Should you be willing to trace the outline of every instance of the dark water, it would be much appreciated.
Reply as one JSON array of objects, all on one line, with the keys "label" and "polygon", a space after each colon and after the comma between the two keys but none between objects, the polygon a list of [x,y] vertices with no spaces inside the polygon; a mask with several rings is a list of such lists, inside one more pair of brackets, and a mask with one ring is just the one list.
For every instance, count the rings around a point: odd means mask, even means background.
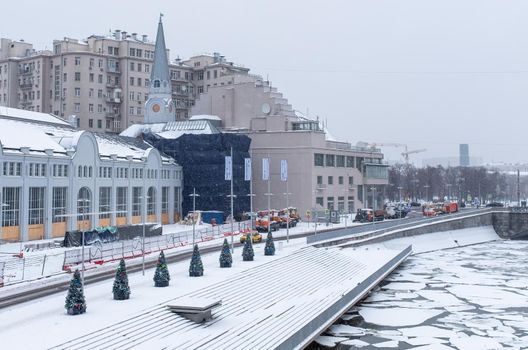
[{"label": "dark water", "polygon": [[[354,349],[359,348],[368,350],[389,349],[440,349],[528,349],[528,241],[498,241],[477,245],[415,255],[411,257],[394,272],[360,304],[353,308],[321,337],[307,349]],[[325,337],[340,337],[334,346],[326,342],[337,340]]]}]

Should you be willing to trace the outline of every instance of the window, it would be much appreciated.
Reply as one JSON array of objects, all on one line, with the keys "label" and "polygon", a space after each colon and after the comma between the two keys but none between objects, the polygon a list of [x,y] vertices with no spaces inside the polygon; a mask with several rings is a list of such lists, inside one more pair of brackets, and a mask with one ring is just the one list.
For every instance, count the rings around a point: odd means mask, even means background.
[{"label": "window", "polygon": [[345,156],[341,155],[337,155],[336,158],[336,166],[339,167],[345,167]]},{"label": "window", "polygon": [[45,187],[29,187],[29,218],[28,225],[40,224],[44,224],[44,195]]},{"label": "window", "polygon": [[74,111],[76,112],[80,112],[80,103],[75,103],[74,106]]},{"label": "window", "polygon": [[344,213],[345,211],[345,209],[344,196],[340,196],[339,198],[338,196],[338,204],[337,209],[340,213]]},{"label": "window", "polygon": [[344,183],[344,178],[343,176],[339,176],[338,179],[338,183],[339,185],[343,185]]},{"label": "window", "polygon": [[98,108],[97,109],[99,113],[102,113],[103,112],[103,108],[101,104],[98,104]]},{"label": "window", "polygon": [[169,187],[162,187],[162,192],[161,209],[161,213],[164,214],[168,214],[169,212]]},{"label": "window", "polygon": [[[363,185],[358,185],[357,188],[357,196],[360,200],[364,201],[363,189]],[[366,205],[366,203],[363,204]]]},{"label": "window", "polygon": [[316,206],[319,206],[324,207],[324,201],[323,197],[316,197]]},{"label": "window", "polygon": [[[91,209],[91,194],[90,190],[86,187],[82,187],[79,191],[78,193],[77,200],[77,210],[78,218],[77,220],[81,221],[82,220],[89,220],[89,217],[88,217],[82,214],[89,213],[90,213]],[[87,229],[84,226],[83,229]]]},{"label": "window", "polygon": [[92,82],[93,84],[94,80],[94,73],[89,73],[89,82]]},{"label": "window", "polygon": [[133,187],[132,190],[132,216],[140,216],[142,215],[141,211],[142,189],[141,187]]},{"label": "window", "polygon": [[79,88],[75,88],[75,97],[80,97],[81,93],[81,89]]},{"label": "window", "polygon": [[354,208],[355,208],[354,203],[354,198],[353,196],[349,196],[348,199],[348,211],[349,213],[353,213],[355,211]]},{"label": "window", "polygon": [[140,72],[142,71],[142,64],[141,63],[137,63],[137,71]]},{"label": "window", "polygon": [[89,119],[89,128],[93,128],[93,119]]},{"label": "window", "polygon": [[20,176],[21,174],[21,162],[4,162],[3,165],[3,175],[6,176]]},{"label": "window", "polygon": [[100,84],[104,83],[103,82],[103,75],[101,74],[100,73],[97,77],[97,82]]},{"label": "window", "polygon": [[150,66],[147,64],[145,64],[145,72],[148,73],[150,72]]},{"label": "window", "polygon": [[135,94],[132,90],[129,94],[129,100],[134,100]]},{"label": "window", "polygon": [[79,72],[75,72],[75,81],[81,81],[81,73]]},{"label": "window", "polygon": [[54,187],[52,191],[52,223],[61,222],[66,222],[66,217],[61,215],[66,215],[66,205],[67,191],[67,187]]},{"label": "window", "polygon": [[130,62],[130,70],[133,71],[135,70],[135,63],[134,62]]},{"label": "window", "polygon": [[90,58],[89,61],[89,67],[94,67],[94,58]]},{"label": "window", "polygon": [[335,155],[327,154],[325,156],[325,165],[327,166],[334,167],[335,165]]},{"label": "window", "polygon": [[333,185],[333,176],[328,176],[328,185]]},{"label": "window", "polygon": [[116,208],[117,213],[116,214],[117,217],[126,217],[127,215],[128,208],[127,207],[127,192],[128,188],[126,187],[117,187]]},{"label": "window", "polygon": [[353,185],[353,178],[354,177],[350,176],[348,178],[348,183],[349,185]]},{"label": "window", "polygon": [[99,218],[103,219],[104,218],[110,218],[111,200],[111,187],[100,187],[99,190]]},{"label": "window", "polygon": [[160,81],[158,80],[154,80],[154,88],[159,88],[160,86]]},{"label": "window", "polygon": [[66,82],[67,80],[67,73],[63,73],[63,82]]},{"label": "window", "polygon": [[210,77],[210,71],[207,71],[206,73],[206,77],[209,81]]},{"label": "window", "polygon": [[141,115],[142,113],[142,107],[137,107],[137,115]]},{"label": "window", "polygon": [[134,86],[134,77],[130,77],[130,85],[133,86]]},{"label": "window", "polygon": [[327,209],[332,210],[334,210],[334,197],[327,197]]},{"label": "window", "polygon": [[129,109],[129,113],[130,115],[134,115],[134,112],[135,110],[133,106],[130,106]]},{"label": "window", "polygon": [[140,86],[141,88],[142,84],[142,79],[138,77],[137,80],[137,86]]},{"label": "window", "polygon": [[93,98],[94,96],[94,90],[95,89],[91,88],[89,90],[89,98]]},{"label": "window", "polygon": [[74,60],[75,61],[75,65],[78,66],[81,64],[81,57],[77,56],[76,56]]},{"label": "window", "polygon": [[129,53],[129,55],[134,57],[135,55],[136,57],[136,49],[134,48],[130,48]]},{"label": "window", "polygon": [[98,67],[101,68],[103,67],[103,61],[104,60],[100,59],[98,61]]},{"label": "window", "polygon": [[356,168],[360,171],[362,171],[363,159],[364,158],[358,157],[356,159]]},{"label": "window", "polygon": [[103,93],[101,89],[99,89],[98,92],[98,98],[102,98],[103,97]]},{"label": "window", "polygon": [[318,185],[322,185],[323,183],[323,176],[317,176],[317,183]]},{"label": "window", "polygon": [[156,213],[156,194],[155,189],[154,187],[150,187],[148,190],[147,199],[147,215],[155,215]]},{"label": "window", "polygon": [[317,166],[324,166],[324,155],[322,154],[315,153],[314,156],[314,165]]},{"label": "window", "polygon": [[20,187],[4,187],[2,191],[3,204],[6,204],[3,208],[2,223],[1,223],[3,227],[16,226],[20,226]]},{"label": "window", "polygon": [[99,119],[97,121],[97,128],[101,129],[102,127],[102,121],[103,120]]}]

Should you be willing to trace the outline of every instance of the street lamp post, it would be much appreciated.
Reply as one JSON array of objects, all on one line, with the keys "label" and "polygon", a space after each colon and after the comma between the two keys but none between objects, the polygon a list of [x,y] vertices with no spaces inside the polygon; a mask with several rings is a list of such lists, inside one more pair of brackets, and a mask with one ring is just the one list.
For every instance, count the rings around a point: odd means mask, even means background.
[{"label": "street lamp post", "polygon": [[425,191],[425,195],[426,193],[425,198],[426,202],[428,202],[428,188],[430,188],[430,186],[428,185],[424,185]]},{"label": "street lamp post", "polygon": [[[84,225],[86,220],[86,208],[83,208],[82,218],[83,222],[81,232],[82,245],[81,252],[82,256],[81,269],[81,281],[83,288],[84,286],[84,281],[85,261],[85,229]],[[79,203],[88,203],[91,201],[87,198],[83,198],[78,200]]]},{"label": "street lamp post", "polygon": [[448,201],[452,200],[451,199],[450,187],[452,186],[452,185],[448,183],[447,185],[446,183],[446,186],[448,190]]},{"label": "street lamp post", "polygon": [[286,191],[287,192],[283,193],[286,197],[286,205],[287,223],[287,243],[289,243],[289,223],[290,219],[289,204],[289,195],[291,195],[292,194],[288,192],[288,183],[286,180]]},{"label": "street lamp post", "polygon": [[192,219],[193,225],[192,242],[193,248],[194,250],[195,240],[195,229],[196,209],[195,205],[196,197],[200,195],[196,194],[195,188],[193,186],[193,193],[189,195],[189,196],[193,198],[193,214]]},{"label": "street lamp post", "polygon": [[399,191],[399,217],[401,220],[401,213],[403,208],[402,207],[402,188],[403,188],[402,186],[398,186],[397,188]]},{"label": "street lamp post", "polygon": [[374,226],[375,222],[375,198],[376,186],[375,188],[374,186],[369,189],[372,191],[372,223]]}]

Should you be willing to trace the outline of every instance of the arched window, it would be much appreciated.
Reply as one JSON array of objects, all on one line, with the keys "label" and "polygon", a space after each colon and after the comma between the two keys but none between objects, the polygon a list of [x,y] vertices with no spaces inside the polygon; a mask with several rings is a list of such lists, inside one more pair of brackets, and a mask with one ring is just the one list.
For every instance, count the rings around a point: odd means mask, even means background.
[{"label": "arched window", "polygon": [[156,190],[154,187],[150,187],[148,190],[147,199],[147,215],[155,215],[156,213]]},{"label": "arched window", "polygon": [[88,177],[88,168],[89,167],[85,166],[83,168],[83,177],[86,177],[84,178]]},{"label": "arched window", "polygon": [[91,193],[88,187],[83,187],[79,190],[77,198],[77,206],[78,220],[89,220],[89,216],[86,215],[82,215],[85,214],[90,213],[91,209]]},{"label": "arched window", "polygon": [[159,88],[160,86],[160,81],[158,80],[154,80],[154,88]]}]

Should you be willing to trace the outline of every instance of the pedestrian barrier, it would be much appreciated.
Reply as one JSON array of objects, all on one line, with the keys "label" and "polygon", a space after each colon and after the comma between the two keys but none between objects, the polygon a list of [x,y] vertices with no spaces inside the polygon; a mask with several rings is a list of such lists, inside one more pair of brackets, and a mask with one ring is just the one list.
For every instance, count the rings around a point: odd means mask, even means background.
[{"label": "pedestrian barrier", "polygon": [[[98,242],[90,246],[84,247],[84,261],[89,263],[100,264],[121,259],[133,258],[142,256],[143,248],[146,255],[163,250],[170,249],[191,244],[193,240],[193,232],[190,230],[163,235],[157,236],[145,237],[143,246],[143,237],[137,237],[131,240],[111,242],[106,243]],[[194,242],[205,242],[231,235],[231,224],[225,224],[208,228],[195,230],[194,237]],[[64,252],[64,259],[63,268],[67,270],[83,261],[82,248],[76,248]],[[233,224],[237,232],[247,232],[251,226],[250,220]]]}]

